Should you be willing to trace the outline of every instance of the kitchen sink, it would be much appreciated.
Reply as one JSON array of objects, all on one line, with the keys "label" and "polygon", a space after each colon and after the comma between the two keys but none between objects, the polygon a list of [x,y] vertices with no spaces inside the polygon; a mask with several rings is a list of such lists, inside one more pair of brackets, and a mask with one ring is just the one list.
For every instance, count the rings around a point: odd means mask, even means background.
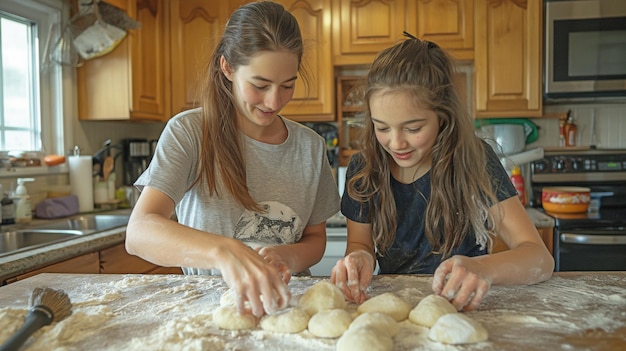
[{"label": "kitchen sink", "polygon": [[30,229],[23,229],[21,230],[10,231],[0,233],[0,256],[9,253],[14,253],[26,249],[30,249],[67,240],[84,234],[82,231],[76,230]]},{"label": "kitchen sink", "polygon": [[96,233],[127,225],[129,219],[129,215],[110,214],[87,214],[73,217],[44,224],[33,225],[10,230],[8,231],[0,232],[0,256],[28,250],[76,238],[82,236]]},{"label": "kitchen sink", "polygon": [[67,219],[46,224],[29,227],[29,229],[43,229],[66,230],[78,230],[86,234],[103,231],[127,225],[129,219],[129,215],[105,214],[90,214],[86,215],[82,215],[73,217]]}]

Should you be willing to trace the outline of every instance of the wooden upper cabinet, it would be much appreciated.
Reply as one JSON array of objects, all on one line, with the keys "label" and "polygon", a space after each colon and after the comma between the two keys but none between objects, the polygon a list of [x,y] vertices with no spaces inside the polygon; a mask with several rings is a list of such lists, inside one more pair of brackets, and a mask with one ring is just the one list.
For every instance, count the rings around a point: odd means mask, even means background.
[{"label": "wooden upper cabinet", "polygon": [[189,0],[167,0],[170,16],[171,46],[171,78],[172,100],[172,115],[191,108],[198,106],[198,98],[197,94],[211,54],[221,35],[227,19],[227,10],[223,1]]},{"label": "wooden upper cabinet", "polygon": [[164,0],[127,0],[127,11],[129,16],[139,21],[141,25],[140,29],[129,30],[126,38],[109,54],[86,61],[77,71],[77,80],[79,119],[84,120],[134,120],[163,121],[169,118],[170,111],[168,30],[164,8]]},{"label": "wooden upper cabinet", "polygon": [[302,76],[296,82],[293,99],[282,109],[281,114],[293,120],[310,122],[321,121],[331,121],[335,120],[334,111],[334,75],[331,50],[331,0],[279,0],[288,11],[296,17],[304,40],[304,47],[303,64],[308,75],[306,85]]},{"label": "wooden upper cabinet", "polygon": [[384,49],[396,43],[402,36],[402,32],[407,30],[405,23],[405,13],[407,1],[403,0],[339,0],[333,2],[333,57],[335,65],[370,64],[376,55]]},{"label": "wooden upper cabinet", "polygon": [[333,45],[334,61],[335,65],[369,64],[380,51],[395,44],[400,40],[404,39],[403,30],[419,38],[431,41],[448,50],[456,58],[462,60],[473,60],[474,26],[474,0],[340,0],[333,3]]},{"label": "wooden upper cabinet", "polygon": [[541,66],[542,44],[542,0],[488,0],[475,2],[475,90],[475,117],[540,117],[542,113],[542,70]]},{"label": "wooden upper cabinet", "polygon": [[412,34],[421,39],[431,41],[436,43],[441,47],[447,49],[456,59],[463,60],[472,60],[474,57],[473,51],[474,39],[474,0],[417,0],[407,2],[406,20],[407,22],[407,31]]}]

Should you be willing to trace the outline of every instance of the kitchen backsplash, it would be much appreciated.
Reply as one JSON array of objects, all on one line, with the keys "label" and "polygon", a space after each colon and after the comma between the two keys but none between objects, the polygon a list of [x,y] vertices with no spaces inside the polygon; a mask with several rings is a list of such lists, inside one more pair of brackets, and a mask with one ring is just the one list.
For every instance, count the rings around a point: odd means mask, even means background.
[{"label": "kitchen backsplash", "polygon": [[[587,146],[594,145],[598,148],[626,148],[626,103],[611,103],[599,104],[596,103],[592,104],[584,104],[544,105],[544,113],[559,112],[566,112],[571,109],[571,114],[577,126],[577,146]],[[527,148],[538,147],[555,147],[559,146],[559,120],[552,118],[532,119],[539,127],[539,139],[535,142],[527,146]]]}]

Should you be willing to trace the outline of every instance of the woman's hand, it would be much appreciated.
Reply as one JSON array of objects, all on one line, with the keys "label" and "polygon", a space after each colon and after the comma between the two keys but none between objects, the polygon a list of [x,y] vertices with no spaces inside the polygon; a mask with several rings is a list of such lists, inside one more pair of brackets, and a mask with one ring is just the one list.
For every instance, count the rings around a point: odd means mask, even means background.
[{"label": "woman's hand", "polygon": [[248,302],[253,315],[260,317],[265,313],[270,314],[287,307],[290,297],[290,293],[279,271],[274,264],[270,264],[258,253],[244,244],[236,240],[230,240],[227,249],[220,250],[219,267],[223,278],[229,287],[234,290],[237,297],[237,308],[240,313],[246,312],[245,302]]},{"label": "woman's hand", "polygon": [[459,310],[469,311],[475,309],[482,301],[487,294],[492,283],[481,274],[482,270],[481,263],[466,256],[456,255],[442,262],[434,273],[432,288],[435,293],[447,299]]},{"label": "woman's hand", "polygon": [[370,284],[372,278],[374,266],[374,259],[371,254],[363,250],[356,250],[339,260],[333,268],[331,274],[331,282],[340,288],[348,300],[352,301],[358,304],[364,302],[367,298],[365,291]]},{"label": "woman's hand", "polygon": [[265,261],[273,266],[277,269],[279,273],[281,278],[285,284],[289,283],[291,276],[290,270],[288,265],[285,261],[276,250],[272,247],[260,247],[255,250],[262,256]]}]

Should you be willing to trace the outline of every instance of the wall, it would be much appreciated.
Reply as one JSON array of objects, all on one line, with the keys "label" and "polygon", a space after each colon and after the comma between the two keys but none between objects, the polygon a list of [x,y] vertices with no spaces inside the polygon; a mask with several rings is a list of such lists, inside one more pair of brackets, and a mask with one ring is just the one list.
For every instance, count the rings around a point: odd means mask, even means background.
[{"label": "wall", "polygon": [[[544,112],[566,112],[571,108],[571,113],[577,126],[578,134],[577,146],[587,146],[594,145],[598,148],[626,148],[626,103],[581,103],[574,104],[544,105]],[[528,148],[540,146],[545,147],[555,147],[559,145],[559,119],[532,119],[540,127],[539,132],[539,139],[534,143],[527,146]]]}]

